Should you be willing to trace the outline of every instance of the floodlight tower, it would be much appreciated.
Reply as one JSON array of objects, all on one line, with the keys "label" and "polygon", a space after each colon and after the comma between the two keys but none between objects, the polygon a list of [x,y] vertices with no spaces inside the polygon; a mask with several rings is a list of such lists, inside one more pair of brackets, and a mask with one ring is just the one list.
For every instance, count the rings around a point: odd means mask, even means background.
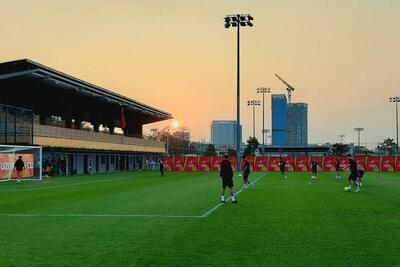
[{"label": "floodlight tower", "polygon": [[264,133],[265,129],[264,123],[265,119],[264,120],[265,112],[265,93],[271,93],[271,89],[266,87],[259,87],[261,88],[257,88],[256,91],[258,93],[262,93],[263,98],[262,103],[263,108],[262,125],[262,131],[263,147],[263,151],[265,147],[265,137]]},{"label": "floodlight tower", "polygon": [[389,98],[389,102],[394,102],[395,104],[395,108],[396,116],[395,114],[396,120],[396,139],[397,149],[396,154],[398,154],[399,150],[399,146],[398,131],[399,133],[398,126],[398,104],[400,101],[400,97],[396,96],[397,97],[391,97]]},{"label": "floodlight tower", "polygon": [[342,145],[343,143],[343,138],[346,136],[343,134],[339,134],[338,137],[340,138],[341,142]]},{"label": "floodlight tower", "polygon": [[360,147],[360,134],[363,130],[364,132],[364,128],[358,127],[353,129],[358,132],[358,147]]},{"label": "floodlight tower", "polygon": [[260,101],[256,100],[249,100],[251,101],[247,101],[248,106],[252,106],[253,108],[253,139],[255,136],[255,106],[259,106],[261,104]]},{"label": "floodlight tower", "polygon": [[253,22],[253,17],[248,14],[236,14],[234,15],[227,15],[224,19],[225,23],[224,28],[237,27],[237,104],[236,102],[237,108],[236,133],[236,150],[237,166],[237,170],[240,171],[240,155],[241,145],[240,122],[240,28],[248,26],[252,27],[253,25],[252,20]]}]

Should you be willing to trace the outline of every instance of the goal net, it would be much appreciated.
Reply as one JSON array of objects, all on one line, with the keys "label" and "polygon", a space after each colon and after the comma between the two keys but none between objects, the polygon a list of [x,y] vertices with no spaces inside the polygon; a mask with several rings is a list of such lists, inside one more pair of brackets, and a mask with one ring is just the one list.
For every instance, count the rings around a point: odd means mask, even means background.
[{"label": "goal net", "polygon": [[22,180],[42,180],[42,147],[24,146],[0,145],[0,182],[13,180],[17,178],[17,172],[14,168],[14,164],[20,156],[24,164],[24,168],[22,172]]}]

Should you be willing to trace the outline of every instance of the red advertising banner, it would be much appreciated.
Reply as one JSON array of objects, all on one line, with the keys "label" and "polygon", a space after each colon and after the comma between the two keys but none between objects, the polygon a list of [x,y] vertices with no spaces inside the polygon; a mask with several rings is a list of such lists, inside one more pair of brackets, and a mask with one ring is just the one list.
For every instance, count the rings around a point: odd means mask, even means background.
[{"label": "red advertising banner", "polygon": [[396,171],[400,171],[400,156],[397,156],[396,159]]},{"label": "red advertising banner", "polygon": [[311,169],[311,163],[315,160],[318,164],[318,165],[320,168],[321,170],[323,166],[323,157],[319,156],[309,156],[308,159],[309,157],[308,166],[310,171]]},{"label": "red advertising banner", "polygon": [[219,156],[214,156],[212,157],[211,158],[211,170],[214,171],[220,171],[220,164],[223,159],[223,157]]},{"label": "red advertising banner", "polygon": [[393,156],[382,156],[381,159],[380,166],[380,170],[386,172],[391,172],[395,170],[395,157]]},{"label": "red advertising banner", "polygon": [[358,170],[359,169],[365,170],[365,156],[361,155],[355,155],[354,158],[356,161],[358,166]]},{"label": "red advertising banner", "polygon": [[254,170],[257,171],[267,171],[268,169],[268,157],[262,156],[258,156],[256,157],[255,158],[255,163]]},{"label": "red advertising banner", "polygon": [[173,162],[173,170],[176,171],[184,171],[185,169],[185,157],[181,156],[175,156]]},{"label": "red advertising banner", "polygon": [[17,176],[16,170],[14,170],[14,164],[17,159],[21,155],[25,165],[25,170],[23,170],[22,174],[22,178],[26,178],[33,177],[34,173],[34,155],[32,154],[1,154],[0,157],[0,179],[9,178],[9,177],[14,178],[18,177]]},{"label": "red advertising banner", "polygon": [[199,163],[198,170],[201,171],[210,171],[211,169],[211,158],[208,156],[202,156],[200,157],[199,158]]},{"label": "red advertising banner", "polygon": [[[246,158],[249,162],[251,172],[252,171],[254,170],[254,163],[255,157],[253,156],[246,156]],[[244,168],[244,160],[241,160],[241,170],[245,169]]]},{"label": "red advertising banner", "polygon": [[164,170],[167,171],[172,171],[173,162],[173,158],[171,157],[163,157],[162,160],[164,166]]},{"label": "red advertising banner", "polygon": [[275,156],[271,156],[270,158],[269,156],[268,165],[268,171],[279,171],[279,165],[280,157]]},{"label": "red advertising banner", "polygon": [[236,163],[237,165],[236,157],[234,156],[230,156],[229,159],[230,163],[231,161],[232,170],[235,171],[236,171]]},{"label": "red advertising banner", "polygon": [[365,169],[366,171],[371,172],[378,171],[381,169],[379,168],[380,162],[380,157],[378,156],[367,156],[366,160]]},{"label": "red advertising banner", "polygon": [[325,156],[324,158],[323,156],[323,161],[322,170],[325,171],[335,171],[336,169],[336,163],[337,157],[335,156]]},{"label": "red advertising banner", "polygon": [[294,171],[295,161],[295,157],[293,156],[284,156],[283,159],[286,163],[286,170],[289,171]]},{"label": "red advertising banner", "polygon": [[339,156],[340,163],[340,167],[342,171],[350,171],[349,164],[349,158],[346,156]]},{"label": "red advertising banner", "polygon": [[296,156],[295,161],[295,170],[298,171],[307,171],[308,169],[308,157],[306,156]]},{"label": "red advertising banner", "polygon": [[185,167],[185,171],[198,171],[198,162],[199,158],[196,156],[187,156],[186,158]]}]

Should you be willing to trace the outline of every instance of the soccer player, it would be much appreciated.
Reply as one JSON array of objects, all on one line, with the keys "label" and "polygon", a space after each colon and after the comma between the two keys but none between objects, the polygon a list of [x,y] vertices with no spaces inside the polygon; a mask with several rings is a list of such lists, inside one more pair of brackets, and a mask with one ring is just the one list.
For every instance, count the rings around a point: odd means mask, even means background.
[{"label": "soccer player", "polygon": [[336,179],[342,179],[341,173],[340,160],[338,159],[336,159],[336,166],[335,164],[337,174]]},{"label": "soccer player", "polygon": [[346,191],[351,192],[351,187],[352,185],[356,185],[356,189],[355,192],[361,192],[359,184],[359,174],[357,166],[357,162],[356,162],[351,154],[348,154],[350,170],[350,174],[348,180],[348,186],[346,187],[345,188]]},{"label": "soccer player", "polygon": [[21,182],[21,178],[23,174],[23,170],[25,169],[25,165],[22,159],[23,157],[20,155],[14,164],[14,169],[16,170],[17,174],[17,183],[19,183]]},{"label": "soccer player", "polygon": [[317,179],[316,175],[317,175],[318,162],[315,160],[313,160],[311,166],[311,179],[315,180]]},{"label": "soccer player", "polygon": [[231,163],[228,158],[228,155],[225,155],[223,160],[220,165],[220,176],[222,179],[222,187],[221,198],[221,202],[225,202],[225,198],[224,195],[226,187],[229,187],[231,195],[231,198],[232,204],[237,204],[238,202],[235,198],[233,180],[233,173]]},{"label": "soccer player", "polygon": [[250,164],[248,160],[247,160],[245,156],[242,157],[242,158],[244,161],[243,178],[243,184],[242,189],[244,189],[248,186],[252,189],[254,188],[254,184],[248,180],[248,179],[250,172]]},{"label": "soccer player", "polygon": [[279,166],[281,174],[285,179],[289,178],[287,177],[286,166],[286,162],[282,159],[284,158],[280,157]]},{"label": "soccer player", "polygon": [[162,160],[159,161],[160,169],[161,177],[165,176],[164,175],[164,166]]},{"label": "soccer player", "polygon": [[362,186],[362,181],[365,171],[362,169],[358,169],[359,175],[359,184],[361,188]]}]

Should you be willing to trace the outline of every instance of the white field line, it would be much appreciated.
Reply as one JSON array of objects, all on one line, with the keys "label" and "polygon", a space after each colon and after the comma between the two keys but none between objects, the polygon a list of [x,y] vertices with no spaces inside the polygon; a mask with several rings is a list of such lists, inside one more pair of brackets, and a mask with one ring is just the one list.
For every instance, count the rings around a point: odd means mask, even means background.
[{"label": "white field line", "polygon": [[93,184],[105,182],[119,181],[122,180],[132,179],[132,177],[124,177],[126,178],[121,178],[104,180],[100,180],[88,182],[76,183],[69,184],[56,186],[51,186],[36,188],[25,189],[15,190],[6,190],[3,192],[19,192],[36,191],[41,190],[54,189],[67,187],[80,185]]},{"label": "white field line", "polygon": [[0,216],[9,217],[98,217],[96,218],[101,217],[122,218],[130,218],[134,217],[151,218],[204,218],[201,216],[179,215],[171,215],[149,214],[0,214]]},{"label": "white field line", "polygon": [[[223,203],[221,202],[211,208],[201,215],[202,218],[206,218],[207,217],[215,211],[225,203]],[[260,177],[259,177],[252,183],[254,184],[266,175],[267,174],[265,174]],[[240,193],[244,191],[243,189],[242,189],[235,193],[235,196],[240,194]],[[228,201],[232,198],[230,195],[230,197],[225,200]]]}]

